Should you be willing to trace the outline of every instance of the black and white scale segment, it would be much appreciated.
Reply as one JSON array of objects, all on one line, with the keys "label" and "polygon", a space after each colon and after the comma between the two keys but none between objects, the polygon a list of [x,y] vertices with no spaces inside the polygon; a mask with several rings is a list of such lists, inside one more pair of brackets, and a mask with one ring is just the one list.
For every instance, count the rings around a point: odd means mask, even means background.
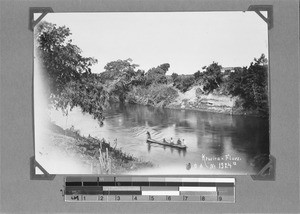
[{"label": "black and white scale segment", "polygon": [[65,179],[64,200],[67,202],[210,202],[235,203],[235,178],[198,178],[162,177],[111,177],[68,177]]}]

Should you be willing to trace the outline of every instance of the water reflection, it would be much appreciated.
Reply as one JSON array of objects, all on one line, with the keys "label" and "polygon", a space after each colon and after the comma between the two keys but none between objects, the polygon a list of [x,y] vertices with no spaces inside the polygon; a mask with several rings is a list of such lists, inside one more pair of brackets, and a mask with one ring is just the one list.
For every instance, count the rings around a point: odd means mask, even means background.
[{"label": "water reflection", "polygon": [[[205,112],[178,110],[155,108],[150,106],[130,105],[121,105],[117,104],[112,106],[106,113],[107,118],[104,127],[116,127],[122,134],[122,138],[126,138],[126,136],[133,136],[137,142],[128,148],[128,152],[139,154],[160,164],[175,163],[186,161],[193,163],[198,161],[202,153],[217,157],[221,157],[227,154],[232,154],[240,156],[244,161],[240,169],[245,170],[249,169],[250,163],[253,158],[260,154],[269,154],[269,133],[268,120],[254,117],[235,116]],[[143,153],[143,149],[139,147],[145,139],[145,135],[146,131],[150,131],[154,139],[159,140],[172,137],[176,140],[179,138],[184,139],[188,147],[187,151],[184,152],[173,148],[168,148],[161,146],[147,145],[147,153]]]},{"label": "water reflection", "polygon": [[[105,119],[103,127],[96,126],[92,118],[82,114],[79,110],[74,109],[69,115],[68,121],[72,121],[72,125],[82,133],[91,135],[100,138],[104,137],[112,142],[116,137],[118,140],[118,148],[139,158],[151,161],[155,164],[160,166],[161,171],[168,174],[170,169],[179,174],[184,174],[186,169],[186,164],[191,163],[193,166],[201,161],[204,154],[211,157],[220,158],[227,155],[236,156],[241,159],[235,167],[235,169],[223,169],[227,172],[240,173],[252,173],[260,168],[254,161],[257,157],[269,154],[269,125],[267,119],[251,117],[234,116],[214,113],[184,110],[163,109],[146,106],[127,104],[125,105],[115,104],[105,111]],[[185,151],[166,146],[151,144],[146,143],[146,132],[149,131],[153,139],[160,141],[164,138],[169,141],[172,136],[175,142],[179,138],[184,141],[187,146],[187,150]],[[77,119],[72,120],[72,116]]]}]

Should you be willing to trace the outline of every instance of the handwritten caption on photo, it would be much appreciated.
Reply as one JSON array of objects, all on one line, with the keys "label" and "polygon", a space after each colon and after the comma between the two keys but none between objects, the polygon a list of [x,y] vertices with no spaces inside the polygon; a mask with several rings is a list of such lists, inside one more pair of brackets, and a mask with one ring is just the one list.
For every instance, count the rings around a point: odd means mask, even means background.
[{"label": "handwritten caption on photo", "polygon": [[220,169],[218,170],[232,169],[239,164],[237,163],[243,160],[239,157],[228,154],[221,156],[217,157],[213,156],[207,156],[206,154],[202,154],[201,156],[201,160],[197,163],[188,163],[186,164],[186,168],[187,170],[203,168],[210,169]]}]

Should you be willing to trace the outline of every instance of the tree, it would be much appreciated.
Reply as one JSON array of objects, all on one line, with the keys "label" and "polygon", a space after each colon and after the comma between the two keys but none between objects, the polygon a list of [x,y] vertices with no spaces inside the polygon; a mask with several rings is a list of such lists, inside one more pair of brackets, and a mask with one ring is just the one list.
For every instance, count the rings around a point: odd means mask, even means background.
[{"label": "tree", "polygon": [[64,26],[62,27],[58,27],[54,24],[46,22],[43,22],[38,25],[35,31],[35,36],[38,52],[41,58],[46,73],[49,80],[52,104],[56,107],[68,112],[68,106],[71,109],[76,106],[80,107],[82,111],[90,114],[102,124],[104,119],[103,110],[108,104],[108,93],[99,81],[99,77],[95,74],[92,74],[90,67],[98,61],[91,57],[83,57],[81,54],[81,49],[77,46],[73,44],[71,39],[68,39],[71,34],[70,29]]},{"label": "tree", "polygon": [[118,59],[118,60],[107,63],[104,68],[106,70],[100,74],[102,84],[103,83],[107,82],[105,81],[110,81],[118,79],[120,79],[120,78],[125,81],[129,81],[134,75],[135,77],[135,70],[138,66],[137,64],[133,64],[132,61],[133,60],[129,58],[125,60]]},{"label": "tree", "polygon": [[124,72],[130,70],[135,70],[136,66],[137,67],[139,66],[136,64],[132,64],[132,59],[129,58],[125,60],[118,60],[107,63],[104,68],[106,70],[104,71],[113,72]]},{"label": "tree", "polygon": [[198,71],[193,74],[196,81],[202,79],[203,77],[203,72],[202,72],[198,70]]},{"label": "tree", "polygon": [[91,114],[94,118],[98,120],[99,124],[102,125],[104,119],[103,112],[104,108],[108,106],[109,94],[103,87],[102,85],[94,82],[94,79],[84,78],[80,81],[73,81],[68,82],[66,86],[57,99],[56,107],[66,110],[68,106],[72,110],[75,106],[79,106],[83,112]]},{"label": "tree", "polygon": [[254,60],[257,65],[266,66],[268,65],[268,61],[265,55],[263,53],[258,59],[254,58]]},{"label": "tree", "polygon": [[[215,62],[212,63],[212,64],[207,67],[204,68],[207,70],[203,72],[203,79],[204,85],[203,89],[208,92],[212,92],[213,90],[218,88],[222,82],[222,75],[221,70],[222,66]],[[199,75],[200,77],[200,74]]]},{"label": "tree", "polygon": [[137,86],[140,85],[144,85],[146,80],[145,76],[145,72],[144,70],[140,70],[140,69],[136,72],[135,73],[135,74],[131,80],[131,85]]},{"label": "tree", "polygon": [[107,63],[105,67],[104,66],[105,70],[104,72],[100,74],[100,79],[101,77],[103,83],[106,83],[108,89],[107,89],[110,95],[110,99],[113,101],[117,101],[124,102],[127,94],[130,89],[135,85],[144,84],[145,80],[144,75],[144,71],[140,70],[136,71],[135,70],[138,66],[139,65],[135,64],[132,63],[132,59],[129,58],[125,60],[118,60]]},{"label": "tree", "polygon": [[171,77],[173,81],[174,83],[179,75],[176,73],[172,73]]},{"label": "tree", "polygon": [[170,66],[170,64],[169,63],[165,63],[158,66],[158,67],[165,71],[166,72],[169,70]]},{"label": "tree", "polygon": [[258,111],[264,114],[268,114],[268,72],[267,60],[263,54],[259,59],[254,58],[254,62],[250,64],[249,68],[245,67],[242,69],[235,69],[235,72],[231,73],[228,79],[227,87],[230,94],[241,97],[243,101],[243,106],[245,109],[254,110]]},{"label": "tree", "polygon": [[37,42],[37,48],[43,63],[47,76],[49,80],[51,93],[58,95],[61,93],[67,83],[73,80],[79,80],[82,75],[91,73],[90,67],[98,61],[91,57],[83,57],[81,54],[82,52],[80,48],[72,43],[72,40],[67,38],[71,35],[70,29],[64,26],[58,27],[54,24],[46,22],[42,22],[36,27],[35,34],[35,38]]},{"label": "tree", "polygon": [[194,84],[195,80],[193,75],[181,75],[177,77],[174,83],[174,86],[182,92],[185,92]]},{"label": "tree", "polygon": [[145,81],[146,86],[148,86],[152,84],[165,84],[167,83],[167,79],[165,73],[166,75],[166,71],[159,67],[149,69],[147,73],[146,74],[146,83]]},{"label": "tree", "polygon": [[255,63],[250,65],[248,69],[248,76],[247,85],[246,85],[248,90],[246,91],[249,99],[249,105],[256,110],[261,111],[259,112],[264,112],[268,111],[268,66],[266,65],[267,61],[264,54],[263,53],[259,59],[254,59]]}]

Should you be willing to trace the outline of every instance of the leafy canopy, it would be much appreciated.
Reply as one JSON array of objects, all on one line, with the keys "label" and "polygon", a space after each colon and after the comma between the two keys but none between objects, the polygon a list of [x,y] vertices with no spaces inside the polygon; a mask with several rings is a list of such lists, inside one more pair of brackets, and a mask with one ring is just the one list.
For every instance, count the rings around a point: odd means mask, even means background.
[{"label": "leafy canopy", "polygon": [[37,48],[50,84],[50,96],[52,103],[56,108],[60,108],[68,114],[68,107],[72,108],[76,106],[80,107],[82,111],[90,114],[102,124],[104,119],[103,112],[104,108],[108,105],[109,94],[104,88],[98,80],[97,75],[91,73],[90,67],[98,61],[91,57],[83,57],[81,49],[72,43],[72,40],[68,38],[71,34],[70,29],[64,26],[58,27],[54,24],[46,22],[41,22],[35,29],[35,39]]},{"label": "leafy canopy", "polygon": [[46,22],[41,22],[35,29],[35,38],[37,42],[37,47],[41,56],[42,61],[47,75],[50,83],[50,87],[51,93],[57,95],[61,93],[65,85],[72,80],[78,80],[84,75],[90,74],[91,72],[90,66],[98,62],[97,60],[91,57],[84,57],[81,55],[82,51],[79,47],[73,44],[71,39],[68,39],[71,34],[70,29],[64,26],[58,27],[54,24]]},{"label": "leafy canopy", "polygon": [[242,69],[235,69],[235,72],[231,73],[228,79],[227,89],[231,95],[241,97],[243,101],[242,105],[246,109],[256,110],[264,114],[268,114],[268,72],[267,59],[263,53],[260,58],[256,59],[250,64],[249,68],[245,67]]},{"label": "leafy canopy", "polygon": [[148,72],[146,74],[146,80],[145,85],[148,86],[154,84],[166,84],[167,82],[166,73],[170,67],[170,65],[169,63],[165,63],[156,67],[156,68],[154,67],[148,70]]}]

